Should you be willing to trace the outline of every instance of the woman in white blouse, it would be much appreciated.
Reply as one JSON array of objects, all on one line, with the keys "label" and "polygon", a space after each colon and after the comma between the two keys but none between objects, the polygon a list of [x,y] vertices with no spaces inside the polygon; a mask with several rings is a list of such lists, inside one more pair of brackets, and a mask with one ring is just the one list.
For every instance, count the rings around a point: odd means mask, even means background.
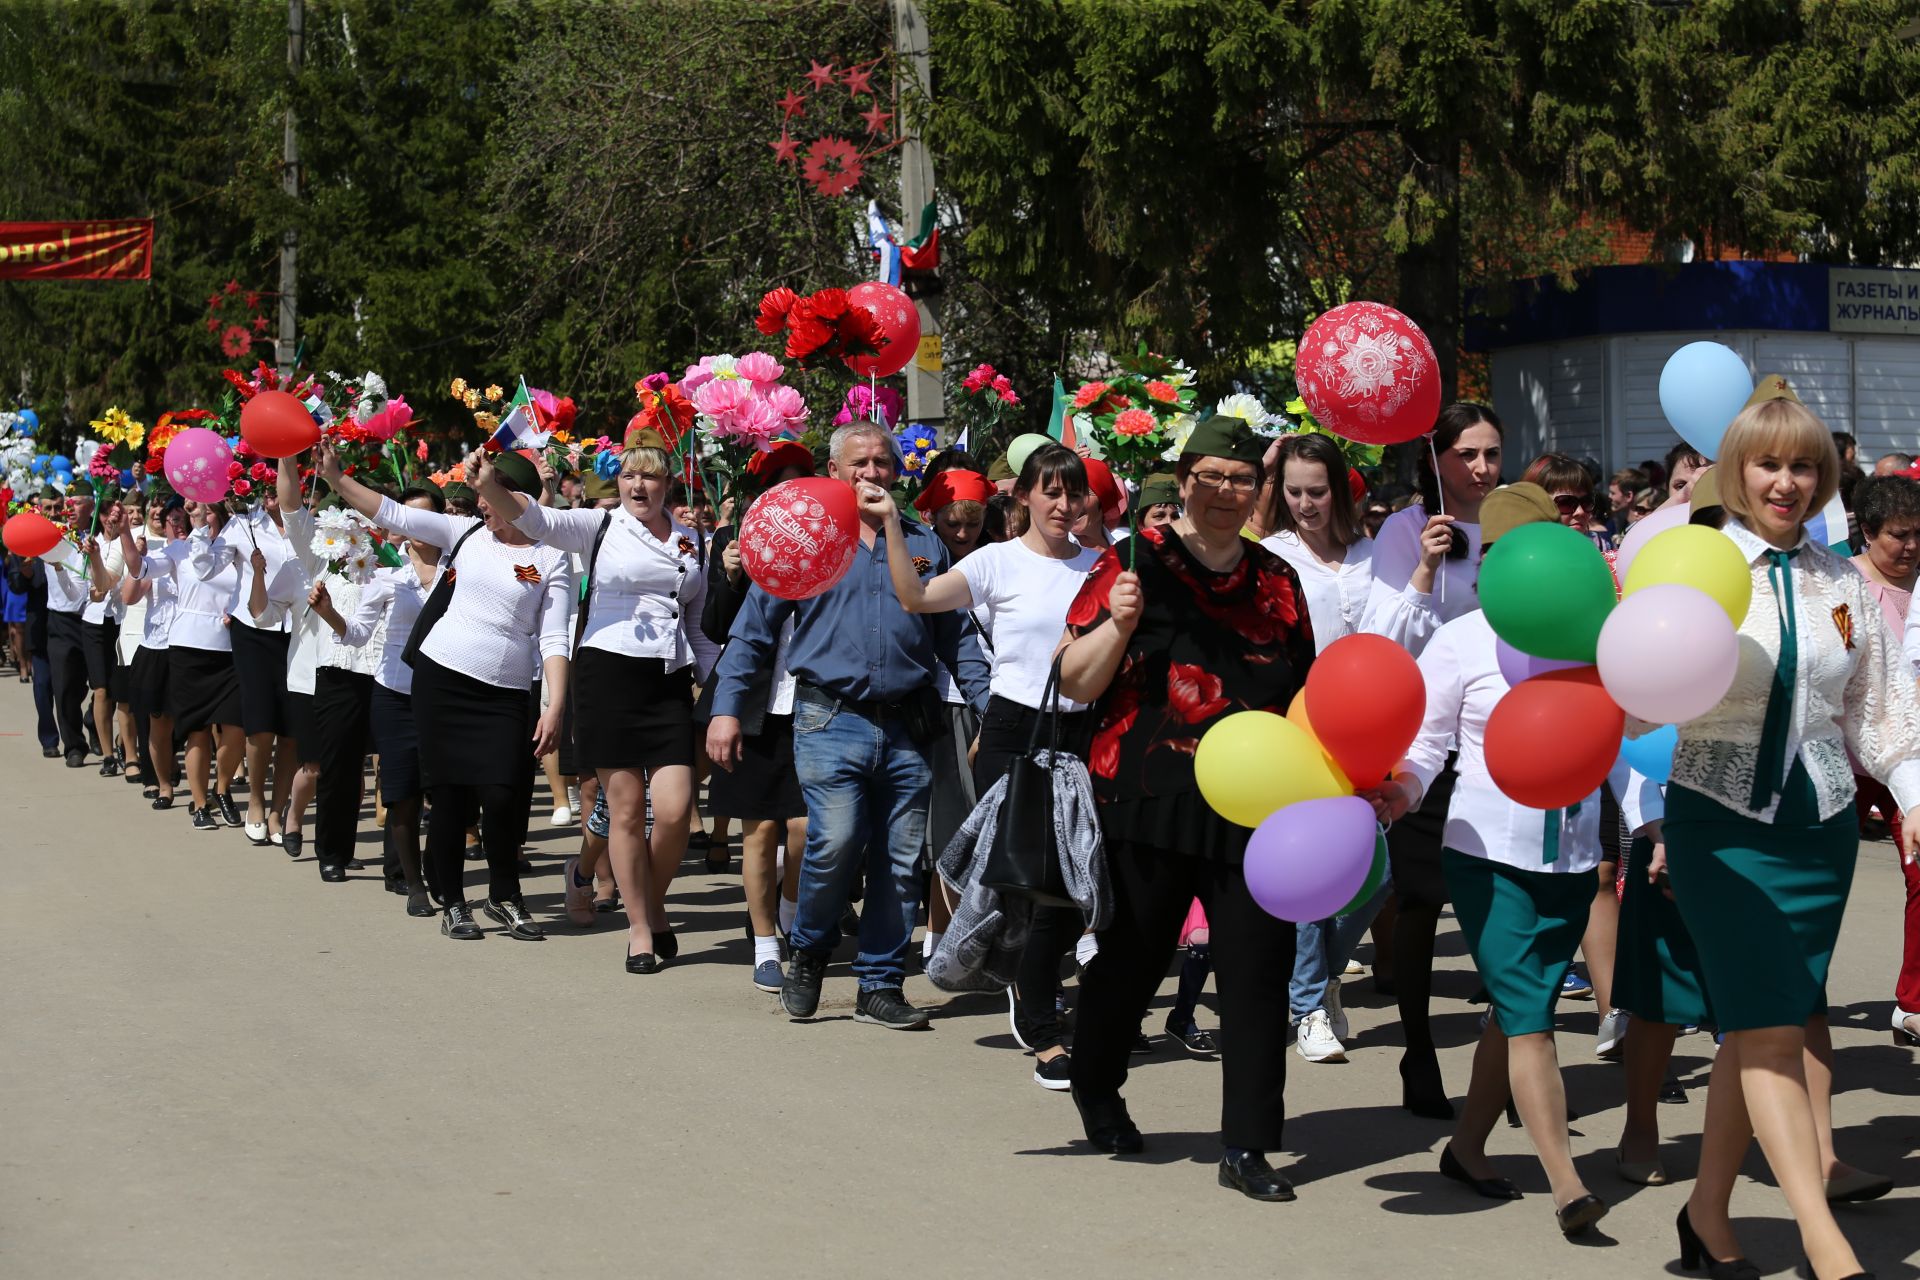
[{"label": "woman in white blouse", "polygon": [[[370,707],[371,734],[379,766],[380,797],[386,809],[384,875],[389,890],[407,894],[407,915],[424,918],[437,914],[430,903],[421,861],[419,822],[422,796],[418,730],[412,707],[413,672],[401,656],[438,572],[443,550],[416,538],[404,541],[405,563],[377,570],[359,595],[359,605],[350,619],[342,616],[330,598],[316,601],[312,607],[346,647],[372,653],[375,662]],[[409,488],[400,495],[405,507],[436,513],[445,512],[445,498],[435,489]]]},{"label": "woman in white blouse", "polygon": [[[1392,823],[1417,805],[1457,751],[1457,782],[1445,814],[1443,868],[1461,929],[1494,1008],[1475,1055],[1472,1080],[1453,1140],[1442,1153],[1441,1173],[1490,1199],[1521,1199],[1512,1183],[1491,1173],[1484,1145],[1504,1109],[1509,1090],[1549,1179],[1560,1229],[1571,1239],[1607,1213],[1607,1204],[1587,1191],[1573,1165],[1566,1126],[1566,1101],[1553,1040],[1553,1008],[1565,970],[1582,936],[1591,904],[1593,875],[1600,858],[1598,791],[1572,807],[1543,811],[1516,804],[1503,794],[1488,771],[1484,745],[1488,718],[1510,688],[1497,660],[1494,631],[1478,610],[1440,626],[1419,658],[1428,702],[1421,731],[1391,782],[1367,794],[1383,821]],[[1555,521],[1557,508],[1544,488],[1525,482],[1498,490],[1485,501],[1485,531],[1488,542],[1522,525]],[[1628,770],[1620,765],[1612,782],[1633,827],[1642,825]]]},{"label": "woman in white blouse", "polygon": [[[146,556],[127,530],[121,536],[129,572],[146,579],[169,578],[176,601],[168,632],[168,697],[175,732],[186,734],[185,766],[191,797],[188,813],[195,830],[214,831],[221,825],[209,808],[214,797],[227,797],[245,746],[239,723],[239,684],[232,662],[228,622],[238,606],[239,572],[231,563],[204,577],[194,567],[227,520],[223,504],[190,502],[185,506],[192,531],[187,539],[172,543]],[[210,762],[214,776],[211,793],[208,778]],[[219,738],[216,752],[213,735],[217,725]]]},{"label": "woman in white blouse", "polygon": [[[1278,478],[1266,526],[1277,530],[1260,543],[1286,560],[1296,570],[1307,602],[1317,653],[1342,637],[1357,633],[1371,592],[1373,541],[1364,536],[1349,483],[1347,464],[1333,438],[1314,432],[1283,438],[1276,459]],[[1346,916],[1296,925],[1296,961],[1290,993],[1290,1012],[1297,1028],[1297,1053],[1308,1062],[1343,1061],[1347,1024],[1340,998],[1340,974],[1389,892],[1383,887],[1374,898]]]},{"label": "woman in white blouse", "polygon": [[[145,793],[156,811],[170,809],[173,803],[176,780],[173,727],[168,704],[169,668],[168,635],[177,602],[171,576],[144,578],[131,571],[124,577],[121,588],[129,606],[129,626],[136,615],[140,618],[139,642],[130,662],[132,699],[137,714],[146,724],[146,755],[152,766]],[[145,541],[135,540],[144,558],[171,543],[184,543],[191,528],[183,500],[176,497],[164,504],[157,500],[150,503],[148,536]]]},{"label": "woman in white blouse", "polygon": [[[449,548],[444,572],[452,589],[446,610],[419,647],[413,665],[413,704],[418,723],[423,781],[432,804],[427,847],[428,883],[443,905],[442,932],[452,939],[471,940],[482,936],[464,896],[463,862],[465,831],[480,814],[490,890],[482,910],[516,939],[541,940],[545,933],[524,908],[517,861],[528,828],[536,759],[557,745],[569,676],[567,633],[573,610],[573,584],[565,550],[537,544],[512,525],[509,512],[480,499],[480,520],[407,507],[344,475],[336,452],[325,443],[317,448],[316,470],[349,505],[393,533]],[[520,454],[502,454],[491,469],[516,494],[537,493],[541,484],[532,462]],[[540,674],[554,695],[535,723],[531,691]]]},{"label": "woman in white blouse", "polygon": [[[1417,657],[1441,623],[1477,611],[1481,504],[1500,480],[1504,431],[1496,415],[1484,406],[1457,402],[1444,408],[1418,465],[1422,503],[1390,516],[1375,539],[1372,564],[1373,581],[1360,630],[1389,637]],[[1387,836],[1394,895],[1390,955],[1375,962],[1375,984],[1396,994],[1405,1048],[1400,1066],[1404,1106],[1418,1116],[1445,1119],[1453,1115],[1440,1073],[1429,1020],[1433,948],[1439,914],[1448,897],[1440,857],[1444,822],[1455,774],[1447,767],[1427,787],[1422,807],[1394,826]]]},{"label": "woman in white blouse", "polygon": [[1841,463],[1827,427],[1798,402],[1783,378],[1768,377],[1723,437],[1716,473],[1726,532],[1750,563],[1752,601],[1739,629],[1739,666],[1725,700],[1679,729],[1663,831],[1675,901],[1695,942],[1715,1016],[1726,1037],[1714,1063],[1698,1177],[1678,1224],[1683,1262],[1704,1258],[1725,1271],[1744,1264],[1728,1213],[1735,1180],[1755,1134],[1798,1225],[1806,1255],[1818,1280],[1855,1275],[1860,1265],[1828,1206],[1836,1185],[1856,1173],[1829,1156],[1832,1058],[1825,985],[1859,849],[1851,758],[1888,788],[1903,811],[1901,857],[1911,858],[1920,825],[1920,692],[1866,581],[1845,559],[1807,537],[1806,523],[1836,492]]},{"label": "woman in white blouse", "polygon": [[[674,519],[667,508],[670,462],[665,439],[648,427],[629,433],[618,479],[621,503],[610,510],[555,510],[526,499],[505,487],[498,462],[476,452],[466,467],[482,502],[511,521],[516,530],[548,547],[585,556],[587,586],[574,645],[575,737],[577,767],[596,776],[609,808],[609,856],[630,921],[626,967],[632,973],[653,973],[678,954],[678,942],[666,918],[665,895],[686,849],[694,787],[693,686],[711,667],[717,651],[698,626],[705,590],[704,537]],[[649,797],[653,821],[651,840],[645,832]]]}]

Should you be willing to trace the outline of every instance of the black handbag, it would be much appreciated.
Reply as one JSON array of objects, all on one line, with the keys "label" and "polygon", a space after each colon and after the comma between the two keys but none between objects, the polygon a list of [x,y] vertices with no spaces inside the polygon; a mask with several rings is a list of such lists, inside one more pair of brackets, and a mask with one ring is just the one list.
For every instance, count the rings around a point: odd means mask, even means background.
[{"label": "black handbag", "polygon": [[[1006,774],[1006,788],[997,817],[994,841],[981,874],[980,884],[998,893],[1025,898],[1039,905],[1074,908],[1079,905],[1069,896],[1055,838],[1053,765],[1060,759],[1060,713],[1059,704],[1060,658],[1056,655],[1026,752],[1012,761]],[[1048,725],[1048,763],[1042,764],[1039,758],[1041,724]]]},{"label": "black handbag", "polygon": [[446,568],[423,603],[401,654],[402,661],[410,668],[414,667],[422,646],[435,625],[446,612],[450,604],[456,581],[454,560],[467,539],[485,526],[477,520],[457,541],[449,554]]}]

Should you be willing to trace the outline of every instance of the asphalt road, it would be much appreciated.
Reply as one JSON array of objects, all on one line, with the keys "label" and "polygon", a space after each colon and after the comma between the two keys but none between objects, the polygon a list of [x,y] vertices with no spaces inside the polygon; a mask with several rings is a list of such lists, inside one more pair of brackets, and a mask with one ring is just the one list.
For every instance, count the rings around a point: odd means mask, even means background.
[{"label": "asphalt road", "polygon": [[[1516,1204],[1481,1201],[1434,1172],[1449,1127],[1399,1110],[1393,1011],[1361,977],[1344,988],[1357,1039],[1346,1065],[1290,1063],[1288,1150],[1274,1160],[1300,1188],[1296,1204],[1257,1205],[1214,1185],[1219,1066],[1161,1040],[1136,1068],[1127,1096],[1150,1145],[1143,1157],[1114,1161],[1086,1147],[1068,1097],[1035,1087],[996,998],[945,999],[915,976],[908,996],[942,1006],[930,1031],[897,1034],[851,1022],[853,983],[836,963],[818,1023],[791,1025],[750,983],[738,879],[688,867],[671,900],[683,958],[658,976],[625,975],[619,925],[577,931],[560,919],[559,868],[570,839],[536,821],[531,906],[554,924],[547,942],[451,943],[382,890],[372,869],[339,886],[232,831],[193,833],[181,807],[153,814],[134,787],[40,758],[22,685],[0,685],[0,793],[5,871],[0,877],[0,1274],[12,1280],[154,1277],[562,1276],[1319,1276],[1600,1277],[1678,1273],[1671,1224],[1686,1188],[1631,1188],[1611,1172],[1620,1121],[1620,1069],[1594,1059],[1592,1005],[1563,1005],[1561,1040],[1582,1173],[1615,1209],[1587,1242],[1566,1244],[1554,1228],[1545,1181],[1519,1129],[1495,1134],[1496,1164],[1528,1193]],[[1842,1217],[1865,1262],[1883,1277],[1920,1275],[1920,1076],[1887,1031],[1904,893],[1891,848],[1865,848],[1833,981],[1840,1150],[1856,1164],[1898,1176],[1901,1190]],[[1443,924],[1435,1017],[1450,1091],[1465,1092],[1478,986],[1449,920]],[[1747,1248],[1770,1275],[1789,1272],[1799,1244],[1756,1151],[1734,1205]],[[1675,1058],[1689,1101],[1661,1108],[1670,1166],[1693,1169],[1713,1044],[1686,1037]]]}]

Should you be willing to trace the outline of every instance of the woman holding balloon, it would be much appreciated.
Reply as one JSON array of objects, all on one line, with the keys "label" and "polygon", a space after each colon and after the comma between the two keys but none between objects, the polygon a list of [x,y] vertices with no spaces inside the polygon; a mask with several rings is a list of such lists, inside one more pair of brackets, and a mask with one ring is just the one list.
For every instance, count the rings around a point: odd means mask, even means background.
[{"label": "woman holding balloon", "polygon": [[1752,601],[1738,626],[1737,670],[1727,695],[1703,715],[1680,725],[1664,829],[1675,898],[1696,944],[1724,1044],[1714,1064],[1698,1179],[1677,1224],[1683,1265],[1706,1261],[1721,1275],[1744,1265],[1729,1216],[1731,1191],[1751,1138],[1756,1135],[1795,1217],[1812,1271],[1821,1280],[1858,1274],[1859,1263],[1828,1208],[1835,1183],[1868,1178],[1822,1156],[1830,1146],[1831,1053],[1825,984],[1858,849],[1849,753],[1889,788],[1905,812],[1900,838],[1903,859],[1911,859],[1920,825],[1920,694],[1866,581],[1844,559],[1807,537],[1807,522],[1836,492],[1841,466],[1831,435],[1779,377],[1768,377],[1726,430],[1718,450],[1719,498],[1730,517],[1724,529],[1749,565]]},{"label": "woman holding balloon", "polygon": [[[1606,1214],[1608,1206],[1584,1187],[1572,1162],[1566,1126],[1566,1101],[1553,1041],[1553,1005],[1587,923],[1600,850],[1600,805],[1597,791],[1557,804],[1558,795],[1535,795],[1495,779],[1501,764],[1496,724],[1513,689],[1491,621],[1478,611],[1443,626],[1419,658],[1428,698],[1425,722],[1402,767],[1374,799],[1383,821],[1395,821],[1419,803],[1424,790],[1444,769],[1451,744],[1457,743],[1458,781],[1446,811],[1442,865],[1459,923],[1493,1007],[1476,1052],[1468,1094],[1454,1137],[1442,1154],[1441,1173],[1490,1199],[1521,1199],[1512,1183],[1493,1174],[1485,1155],[1486,1140],[1511,1096],[1550,1181],[1559,1228],[1572,1239]],[[1560,522],[1561,508],[1540,485],[1523,482],[1494,491],[1482,509],[1482,539],[1489,546],[1518,528]],[[1625,765],[1618,765],[1612,779],[1632,826],[1641,825]],[[1530,691],[1583,697],[1598,693],[1597,681],[1568,679],[1561,687]],[[1612,728],[1598,731],[1617,744],[1621,712],[1611,708]],[[1529,686],[1560,677],[1543,675],[1522,681]]]},{"label": "woman holding balloon", "polygon": [[[1279,557],[1239,536],[1259,491],[1265,442],[1241,420],[1217,415],[1198,425],[1184,446],[1177,470],[1184,516],[1130,541],[1136,568],[1111,549],[1096,563],[1068,612],[1061,678],[1062,696],[1097,705],[1088,765],[1098,799],[1114,898],[1114,923],[1100,935],[1100,956],[1083,974],[1071,1087],[1088,1140],[1105,1153],[1137,1153],[1145,1144],[1120,1095],[1141,1019],[1168,966],[1193,898],[1206,908],[1222,1008],[1223,1082],[1221,1184],[1260,1200],[1291,1200],[1293,1189],[1265,1158],[1283,1143],[1287,980],[1293,966],[1294,926],[1268,914],[1256,901],[1243,872],[1249,829],[1214,812],[1202,797],[1195,753],[1202,736],[1232,713],[1252,709],[1284,713],[1314,660],[1313,635],[1296,573]],[[1239,755],[1264,794],[1273,793],[1273,780],[1326,769],[1316,752],[1297,761]]]}]

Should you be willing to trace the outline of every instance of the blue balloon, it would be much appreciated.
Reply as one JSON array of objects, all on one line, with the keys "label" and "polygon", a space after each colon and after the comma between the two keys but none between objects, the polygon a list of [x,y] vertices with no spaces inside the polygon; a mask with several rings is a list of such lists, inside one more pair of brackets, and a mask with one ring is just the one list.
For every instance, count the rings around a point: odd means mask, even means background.
[{"label": "blue balloon", "polygon": [[36,455],[31,460],[29,466],[30,473],[37,475],[44,474],[48,467],[48,458],[43,455]]},{"label": "blue balloon", "polygon": [[1670,779],[1678,735],[1677,725],[1667,725],[1639,737],[1623,740],[1620,758],[1634,770],[1655,783],[1666,784]]},{"label": "blue balloon", "polygon": [[1683,346],[1669,358],[1661,373],[1658,394],[1663,413],[1680,436],[1709,459],[1717,458],[1722,436],[1753,392],[1753,380],[1743,359],[1728,347],[1714,341],[1697,341]]},{"label": "blue balloon", "polygon": [[30,408],[26,408],[19,411],[20,416],[24,421],[26,431],[30,433],[38,428],[39,420],[36,412]]},{"label": "blue balloon", "polygon": [[122,468],[120,472],[120,483],[123,488],[132,486],[134,479],[134,474],[132,470],[127,468]]},{"label": "blue balloon", "polygon": [[56,471],[64,474],[71,472],[74,464],[71,458],[65,455],[55,455],[52,460],[52,465]]}]

